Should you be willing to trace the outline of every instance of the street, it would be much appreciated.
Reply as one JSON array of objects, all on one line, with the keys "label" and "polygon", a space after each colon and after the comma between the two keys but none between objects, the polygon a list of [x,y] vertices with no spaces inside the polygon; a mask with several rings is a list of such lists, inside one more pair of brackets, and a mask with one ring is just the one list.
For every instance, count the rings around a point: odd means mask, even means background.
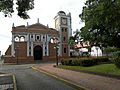
[{"label": "street", "polygon": [[72,88],[73,87],[68,86],[62,82],[55,79],[44,74],[34,70],[31,68],[32,64],[27,64],[25,65],[4,65],[0,68],[0,72],[6,73],[10,73],[15,74],[17,82],[17,89],[20,90],[76,90]]}]

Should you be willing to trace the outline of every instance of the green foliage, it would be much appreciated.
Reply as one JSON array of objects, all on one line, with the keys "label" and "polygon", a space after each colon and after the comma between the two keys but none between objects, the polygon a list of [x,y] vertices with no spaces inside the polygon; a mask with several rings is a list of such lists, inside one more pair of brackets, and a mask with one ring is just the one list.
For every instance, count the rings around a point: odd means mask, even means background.
[{"label": "green foliage", "polygon": [[112,60],[118,69],[119,67],[120,69],[120,51],[115,51],[117,52],[113,52],[113,55],[112,58],[113,56]]},{"label": "green foliage", "polygon": [[95,65],[104,63],[108,63],[112,62],[108,59],[110,58],[104,57],[101,57],[97,58],[77,58],[63,59],[61,61],[62,66],[63,65],[76,66],[85,66],[86,67]]},{"label": "green foliage", "polygon": [[97,65],[89,67],[77,66],[71,66],[59,65],[58,67],[60,68],[72,70],[79,71],[85,71],[94,72],[100,74],[98,73],[104,74],[102,73],[107,74],[116,75],[120,75],[120,69],[116,68],[117,67],[113,64],[99,64],[101,65]]},{"label": "green foliage", "polygon": [[14,13],[14,9],[13,6],[15,5],[14,2],[15,1],[16,1],[17,8],[16,6],[16,8],[18,12],[18,16],[24,19],[28,19],[29,18],[29,14],[28,16],[27,11],[33,9],[34,7],[34,0],[16,0],[18,1],[15,0],[1,0],[0,3],[0,12],[3,12],[5,15],[5,17],[10,16],[12,16],[12,13]]},{"label": "green foliage", "polygon": [[120,48],[112,47],[107,47],[103,49],[103,53],[110,57],[113,57],[113,54],[112,56],[113,52],[115,52],[120,50]]},{"label": "green foliage", "polygon": [[115,51],[117,52],[113,52],[113,58],[120,58],[120,51]]},{"label": "green foliage", "polygon": [[75,42],[75,37],[73,36],[72,35],[69,39],[68,43],[70,46],[74,46]]},{"label": "green foliage", "polygon": [[90,43],[91,44],[107,46],[114,46],[119,48],[120,46],[120,34],[119,36],[120,28],[120,22],[119,18],[120,14],[120,0],[87,0],[84,7],[83,6],[83,10],[81,14],[80,15],[81,20],[84,22],[85,22],[85,26],[81,29],[81,35],[84,39],[85,41],[89,41]]},{"label": "green foliage", "polygon": [[115,47],[106,47],[108,48],[104,48],[103,52],[105,53],[109,53],[119,51],[120,49]]},{"label": "green foliage", "polygon": [[80,61],[77,59],[72,58],[68,59],[62,59],[61,62],[62,65],[68,65],[75,66],[79,66],[80,65]]},{"label": "green foliage", "polygon": [[97,57],[99,58],[94,58],[94,59],[97,63],[98,64],[111,63],[111,60],[107,57]]}]

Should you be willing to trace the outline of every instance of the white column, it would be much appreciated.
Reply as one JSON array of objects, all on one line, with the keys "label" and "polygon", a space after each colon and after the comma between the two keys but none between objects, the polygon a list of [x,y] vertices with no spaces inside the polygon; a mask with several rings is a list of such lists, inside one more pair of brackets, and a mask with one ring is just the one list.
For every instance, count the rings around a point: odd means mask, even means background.
[{"label": "white column", "polygon": [[50,39],[49,35],[47,35],[47,56],[49,56],[49,45]]},{"label": "white column", "polygon": [[30,39],[29,36],[30,36],[28,32],[27,37],[28,37],[27,44],[27,56],[29,56],[29,43]]},{"label": "white column", "polygon": [[45,56],[45,41],[43,41],[43,56]]},{"label": "white column", "polygon": [[27,42],[27,56],[29,56],[29,42]]},{"label": "white column", "polygon": [[41,33],[41,42],[43,42],[43,35]]},{"label": "white column", "polygon": [[33,46],[33,42],[31,42],[31,56],[33,56],[34,49]]}]

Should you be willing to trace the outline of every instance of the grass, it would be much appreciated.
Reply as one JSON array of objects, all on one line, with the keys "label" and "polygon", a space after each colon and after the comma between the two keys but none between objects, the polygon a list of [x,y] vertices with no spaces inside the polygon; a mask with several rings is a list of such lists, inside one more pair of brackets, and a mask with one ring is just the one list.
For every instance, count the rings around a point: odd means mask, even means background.
[{"label": "grass", "polygon": [[67,66],[63,65],[57,66],[60,68],[73,70],[78,71],[86,71],[98,73],[109,74],[116,75],[120,75],[120,69],[116,68],[117,67],[113,64],[100,64],[102,65],[97,65],[89,67],[75,66]]}]

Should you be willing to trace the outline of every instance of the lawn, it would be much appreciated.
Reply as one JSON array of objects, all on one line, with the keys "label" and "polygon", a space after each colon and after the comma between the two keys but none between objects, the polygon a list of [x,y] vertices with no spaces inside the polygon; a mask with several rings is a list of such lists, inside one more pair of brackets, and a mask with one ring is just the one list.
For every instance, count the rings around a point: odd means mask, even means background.
[{"label": "lawn", "polygon": [[100,64],[102,65],[97,65],[89,67],[75,66],[67,66],[63,65],[57,66],[60,68],[73,70],[78,71],[86,71],[98,73],[110,74],[115,75],[120,75],[120,69],[116,68],[117,67],[113,64]]}]

